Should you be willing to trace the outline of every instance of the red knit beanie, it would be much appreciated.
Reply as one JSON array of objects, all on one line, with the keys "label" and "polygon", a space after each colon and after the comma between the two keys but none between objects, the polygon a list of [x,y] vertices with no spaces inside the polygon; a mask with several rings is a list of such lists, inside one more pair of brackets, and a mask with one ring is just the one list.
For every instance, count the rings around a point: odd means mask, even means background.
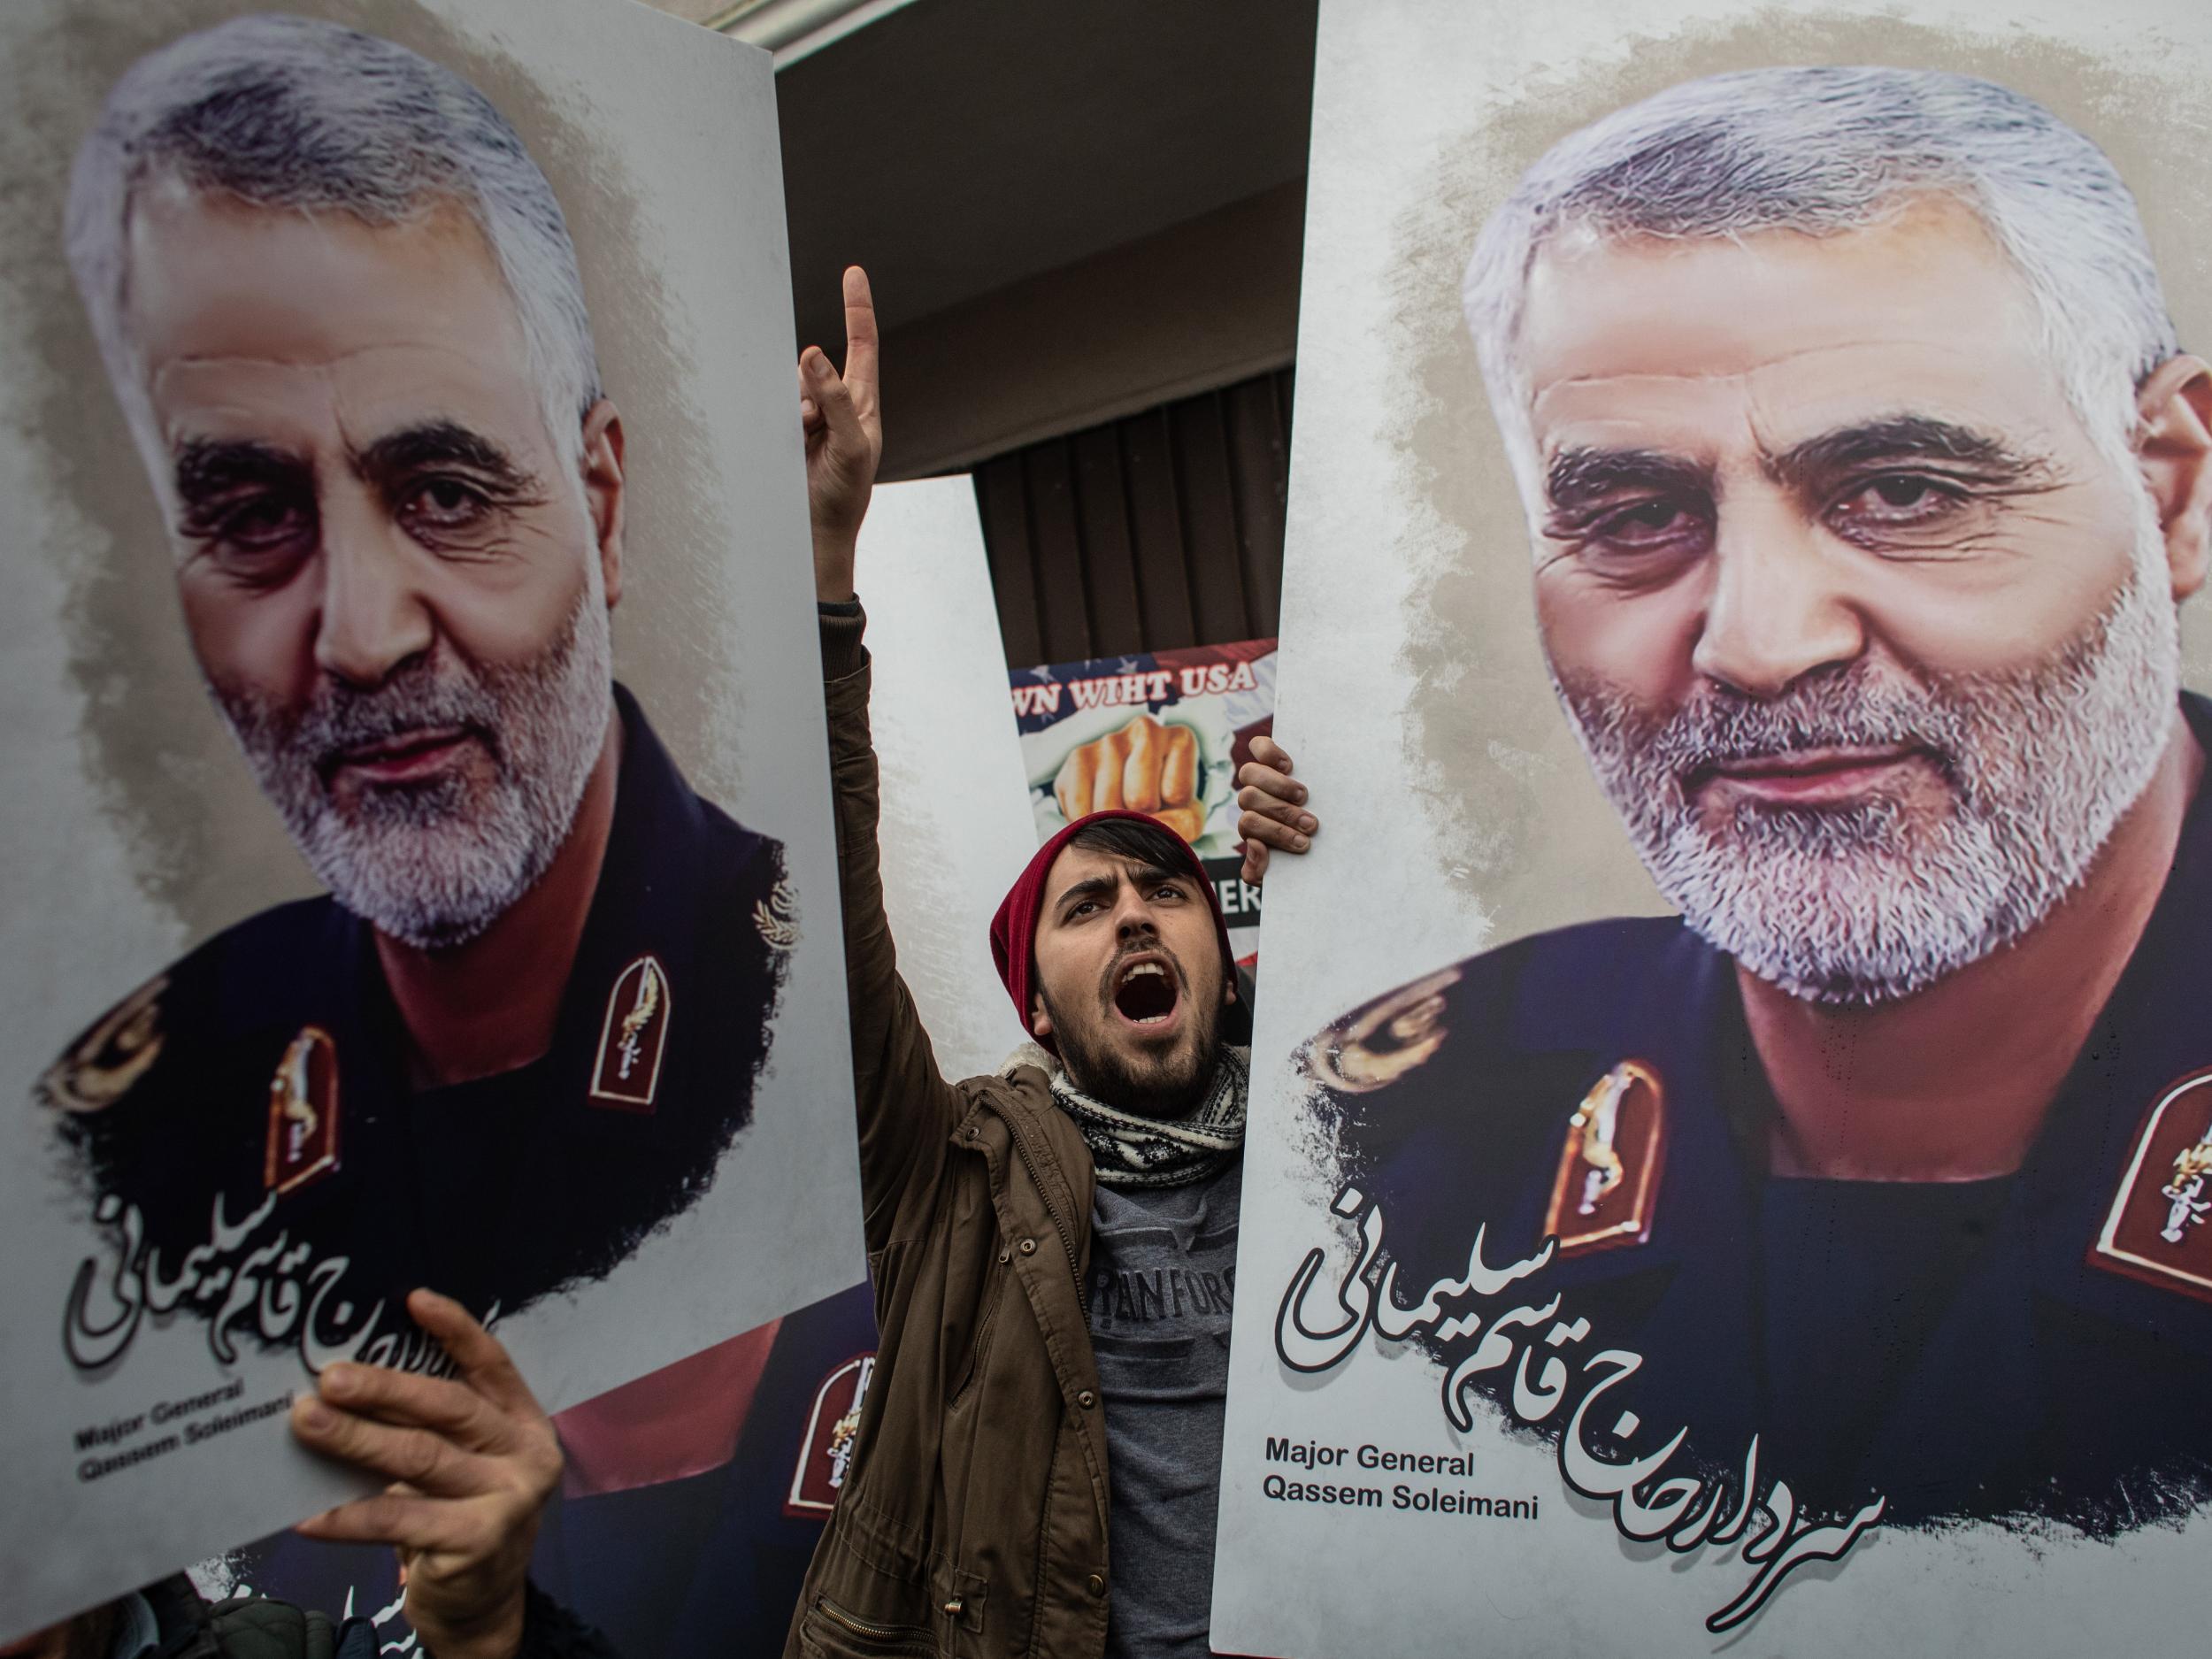
[{"label": "red knit beanie", "polygon": [[[1089,826],[1113,819],[1126,819],[1153,826],[1175,845],[1204,895],[1215,922],[1225,975],[1233,979],[1235,964],[1218,895],[1194,850],[1178,835],[1145,813],[1124,810],[1108,810],[1089,814],[1064,826],[1039,849],[1002,902],[990,926],[990,941],[995,963],[1025,1030],[1029,1030],[1035,975],[1034,936],[1048,873],[1063,849],[1077,833]],[[1036,1040],[1056,1055],[1056,1043],[1049,1035]]]}]

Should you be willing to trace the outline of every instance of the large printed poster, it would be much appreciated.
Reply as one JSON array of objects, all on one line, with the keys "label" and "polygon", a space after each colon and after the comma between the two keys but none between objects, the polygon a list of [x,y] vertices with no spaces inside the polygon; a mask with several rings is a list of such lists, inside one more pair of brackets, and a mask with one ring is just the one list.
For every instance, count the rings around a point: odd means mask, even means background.
[{"label": "large printed poster", "polygon": [[2212,381],[2200,102],[2212,16],[2177,4],[1887,7],[1639,1],[1584,12],[1350,0],[1322,7],[1282,642],[1281,730],[1331,833],[1270,884],[1269,990],[1259,1013],[1212,1639],[1226,1653],[1787,1654],[2167,1652],[2202,1642],[2193,1584],[2212,1536],[2212,1071],[2194,961],[2212,891],[2204,584],[2212,526]]},{"label": "large printed poster", "polygon": [[1191,844],[1217,888],[1238,961],[1248,969],[1256,964],[1261,917],[1261,889],[1242,881],[1234,780],[1254,738],[1271,732],[1277,642],[1263,640],[1181,648],[1010,671],[1010,694],[1040,844],[1072,820],[1092,811],[1120,807],[1148,813]]},{"label": "large printed poster", "polygon": [[10,626],[0,830],[9,933],[0,1055],[17,1101],[0,1120],[8,1273],[0,1309],[9,1502],[0,1529],[0,1627],[12,1633],[324,1506],[350,1487],[291,1442],[286,1403],[334,1357],[438,1368],[398,1298],[428,1282],[492,1320],[548,1408],[562,1409],[852,1284],[861,1271],[835,882],[807,568],[772,84],[767,58],[634,7],[581,0],[331,0],[281,16],[213,0],[157,7],[41,1],[0,20],[9,109],[0,213],[0,587]]},{"label": "large printed poster", "polygon": [[[873,1369],[872,1296],[864,1284],[572,1408],[556,1419],[567,1459],[561,1494],[541,1532],[531,1562],[532,1578],[630,1655],[780,1651],[815,1543],[841,1493]],[[877,487],[862,534],[857,565],[872,676],[871,721],[882,787],[879,848],[886,904],[901,966],[941,1070],[955,1078],[993,1070],[1016,1045],[1020,1029],[991,964],[987,929],[1005,887],[1033,850],[1017,734],[1003,718],[1003,657],[972,480],[962,475]],[[388,1649],[409,1640],[406,1607],[389,1549],[343,1548],[280,1534],[204,1563],[199,1573],[210,1595],[259,1592],[302,1605],[364,1612]]]}]

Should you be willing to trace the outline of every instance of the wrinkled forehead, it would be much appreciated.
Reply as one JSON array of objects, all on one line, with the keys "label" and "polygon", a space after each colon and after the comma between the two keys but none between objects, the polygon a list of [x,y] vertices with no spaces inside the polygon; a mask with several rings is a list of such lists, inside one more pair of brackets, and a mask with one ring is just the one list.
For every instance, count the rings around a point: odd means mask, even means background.
[{"label": "wrinkled forehead", "polygon": [[1776,230],[1727,239],[1609,238],[1578,233],[1546,245],[1531,267],[1517,345],[1527,411],[1540,454],[1629,442],[1652,442],[1721,425],[1765,424],[1785,443],[1879,407],[1959,419],[2016,419],[2064,400],[2031,288],[1972,209],[1949,196],[1917,197],[1874,226],[1825,234]]},{"label": "wrinkled forehead", "polygon": [[398,432],[432,423],[467,429],[519,456],[546,442],[547,418],[521,319],[488,244],[465,210],[442,206],[396,224],[375,225],[341,212],[312,215],[170,188],[158,190],[133,215],[126,313],[157,481],[167,469],[164,457],[191,443],[254,442],[303,456],[359,449]]},{"label": "wrinkled forehead", "polygon": [[173,174],[147,179],[133,194],[125,239],[124,321],[148,372],[172,359],[330,359],[393,340],[449,339],[521,359],[526,349],[520,314],[488,240],[467,209],[446,197],[427,197],[419,211],[396,222],[373,222],[340,210],[316,212],[254,204],[224,193],[202,190]]}]

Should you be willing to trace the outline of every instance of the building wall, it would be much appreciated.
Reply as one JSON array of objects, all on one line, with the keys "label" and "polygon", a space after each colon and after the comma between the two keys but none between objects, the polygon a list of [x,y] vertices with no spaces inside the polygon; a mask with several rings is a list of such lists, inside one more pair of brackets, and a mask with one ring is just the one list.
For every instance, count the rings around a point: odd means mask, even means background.
[{"label": "building wall", "polygon": [[1274,635],[1278,622],[1294,376],[1287,367],[1021,448],[977,465],[974,476],[1008,662],[1017,667]]}]

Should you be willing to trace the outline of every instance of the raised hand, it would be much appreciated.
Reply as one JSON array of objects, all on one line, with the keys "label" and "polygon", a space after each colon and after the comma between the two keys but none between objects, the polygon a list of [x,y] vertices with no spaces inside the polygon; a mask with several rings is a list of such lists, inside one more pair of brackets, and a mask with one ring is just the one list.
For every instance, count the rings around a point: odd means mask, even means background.
[{"label": "raised hand", "polygon": [[882,453],[882,434],[878,374],[878,334],[871,289],[864,272],[854,265],[842,274],[846,349],[842,374],[818,347],[809,346],[801,354],[798,367],[818,599],[835,603],[853,598],[855,550]]},{"label": "raised hand", "polygon": [[324,1369],[317,1394],[295,1402],[293,1432],[308,1447],[391,1481],[383,1493],[342,1504],[299,1525],[303,1535],[327,1540],[391,1544],[398,1551],[407,1617],[426,1649],[442,1659],[512,1659],[522,1640],[527,1566],[544,1507],[559,1483],[564,1461],[555,1431],[503,1348],[458,1302],[419,1289],[408,1297],[408,1312],[455,1360],[458,1377],[441,1379],[343,1362]]}]

